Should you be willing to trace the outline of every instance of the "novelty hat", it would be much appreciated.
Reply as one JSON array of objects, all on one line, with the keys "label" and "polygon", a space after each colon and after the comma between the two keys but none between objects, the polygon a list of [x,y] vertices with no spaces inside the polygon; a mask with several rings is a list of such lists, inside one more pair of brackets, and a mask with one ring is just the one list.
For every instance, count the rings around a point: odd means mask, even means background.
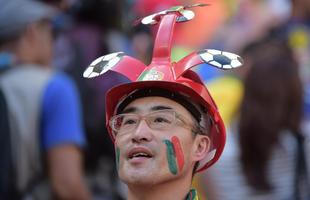
[{"label": "novelty hat", "polygon": [[[151,63],[147,66],[138,60],[134,58],[127,56],[122,52],[113,53],[100,57],[93,61],[83,74],[84,77],[89,78],[95,77],[101,75],[110,70],[122,74],[133,82],[119,85],[110,89],[106,95],[106,124],[112,140],[114,141],[114,137],[108,121],[116,114],[118,114],[123,107],[128,104],[128,98],[132,98],[139,91],[145,91],[145,95],[139,95],[142,96],[155,96],[152,90],[157,92],[156,96],[163,96],[160,92],[160,88],[165,94],[170,91],[172,95],[170,97],[181,96],[185,99],[188,99],[201,107],[208,113],[209,118],[198,118],[198,122],[204,124],[212,123],[208,133],[212,143],[211,150],[204,160],[199,162],[199,166],[196,171],[199,172],[209,167],[218,160],[224,148],[226,135],[224,125],[216,105],[204,84],[199,77],[191,68],[202,63],[207,63],[203,67],[210,66],[225,70],[235,68],[241,66],[243,62],[241,58],[237,55],[232,53],[209,49],[193,52],[177,62],[171,62],[170,58],[174,26],[178,23],[189,21],[194,18],[195,14],[189,8],[196,6],[204,6],[207,4],[197,4],[190,6],[178,6],[146,17],[141,20],[142,24],[159,25],[155,41]],[[196,119],[195,112],[191,106],[180,103],[191,112]],[[177,101],[181,103],[186,101]],[[200,120],[208,120],[205,122]]]}]

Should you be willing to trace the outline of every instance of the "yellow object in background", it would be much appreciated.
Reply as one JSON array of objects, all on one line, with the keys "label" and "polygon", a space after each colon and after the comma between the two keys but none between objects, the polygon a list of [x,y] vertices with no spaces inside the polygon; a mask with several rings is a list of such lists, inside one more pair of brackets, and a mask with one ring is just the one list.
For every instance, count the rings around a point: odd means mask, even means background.
[{"label": "yellow object in background", "polygon": [[230,125],[231,122],[235,117],[238,112],[241,101],[243,97],[243,94],[244,90],[242,80],[241,80],[236,76],[229,75],[225,75],[223,76],[215,79],[206,84],[210,93],[218,107],[221,116],[223,120],[226,127]]},{"label": "yellow object in background", "polygon": [[300,27],[290,33],[289,38],[289,43],[291,47],[296,48],[307,48],[309,46],[310,40],[309,42],[309,37],[307,29],[302,27]]}]

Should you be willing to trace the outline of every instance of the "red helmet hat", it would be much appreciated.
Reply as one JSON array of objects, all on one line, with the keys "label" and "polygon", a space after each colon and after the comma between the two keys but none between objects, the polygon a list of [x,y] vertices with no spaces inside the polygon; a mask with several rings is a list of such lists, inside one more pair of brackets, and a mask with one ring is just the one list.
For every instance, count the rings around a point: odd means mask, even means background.
[{"label": "red helmet hat", "polygon": [[[155,41],[155,45],[153,51],[153,56],[151,64],[147,66],[136,59],[125,55],[122,52],[114,53],[101,57],[92,62],[88,68],[84,72],[83,76],[89,78],[98,76],[110,70],[123,74],[133,82],[116,86],[109,90],[106,95],[106,124],[112,141],[115,141],[109,123],[110,118],[118,113],[133,100],[141,97],[150,96],[160,96],[172,99],[184,106],[197,120],[201,124],[212,124],[208,132],[212,142],[211,150],[207,157],[200,163],[197,172],[201,171],[209,167],[218,160],[224,148],[226,137],[225,128],[217,107],[207,89],[199,77],[191,68],[197,65],[204,63],[222,69],[229,69],[238,67],[242,65],[243,61],[238,55],[222,51],[206,49],[198,52],[194,52],[185,57],[181,61],[171,63],[170,58],[172,38],[175,23],[191,20],[194,16],[194,13],[187,9],[193,6],[179,6],[149,16],[142,19],[142,23],[149,24],[155,24],[159,23],[159,26]],[[197,108],[198,104],[207,112],[208,118],[202,117],[201,109]],[[203,4],[196,4],[195,6],[203,6]]]}]

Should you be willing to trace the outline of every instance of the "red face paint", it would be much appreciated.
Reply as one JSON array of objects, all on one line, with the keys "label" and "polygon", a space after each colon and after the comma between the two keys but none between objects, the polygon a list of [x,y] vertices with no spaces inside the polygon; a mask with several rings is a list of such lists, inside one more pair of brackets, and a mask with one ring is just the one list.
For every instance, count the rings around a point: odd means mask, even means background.
[{"label": "red face paint", "polygon": [[171,139],[171,141],[173,145],[176,158],[179,168],[179,171],[182,171],[184,164],[184,156],[181,145],[179,138],[175,136],[174,135]]}]

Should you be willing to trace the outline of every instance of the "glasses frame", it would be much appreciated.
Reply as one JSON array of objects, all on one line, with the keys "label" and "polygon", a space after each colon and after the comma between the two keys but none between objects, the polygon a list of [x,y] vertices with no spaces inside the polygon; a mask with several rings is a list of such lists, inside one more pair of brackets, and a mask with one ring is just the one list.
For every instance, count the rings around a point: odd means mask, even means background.
[{"label": "glasses frame", "polygon": [[[125,135],[130,132],[135,131],[136,129],[140,124],[143,119],[151,130],[169,130],[173,127],[177,125],[192,131],[193,133],[197,134],[201,134],[202,132],[202,127],[196,122],[192,123],[188,123],[189,120],[185,117],[173,110],[167,109],[164,110],[160,110],[151,112],[145,115],[141,115],[136,113],[124,113],[116,115],[113,116],[109,121],[109,125],[112,130],[113,135],[115,138],[118,134],[120,130],[117,130],[114,125],[114,120],[122,116],[136,116],[138,120],[138,122],[132,130],[127,131],[120,135]],[[174,117],[173,123],[166,128],[168,129],[155,129],[151,127],[147,119],[151,115],[155,114],[158,113],[172,113]]]}]

